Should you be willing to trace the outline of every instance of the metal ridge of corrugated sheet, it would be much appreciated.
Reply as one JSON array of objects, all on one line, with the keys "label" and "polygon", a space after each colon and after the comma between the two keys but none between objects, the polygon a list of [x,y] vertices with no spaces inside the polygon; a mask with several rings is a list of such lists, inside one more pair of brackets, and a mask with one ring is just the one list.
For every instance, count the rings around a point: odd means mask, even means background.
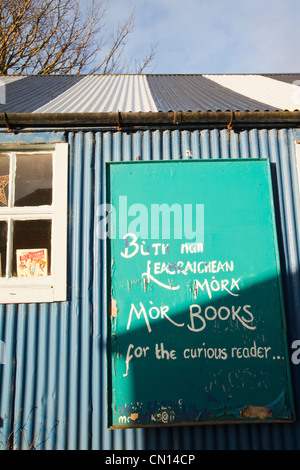
[{"label": "metal ridge of corrugated sheet", "polygon": [[275,74],[270,73],[268,74],[260,74],[263,76],[277,80],[288,83],[292,84],[296,81],[300,80],[300,73],[273,73]]},{"label": "metal ridge of corrugated sheet", "polygon": [[297,84],[293,84],[279,80],[277,80],[272,77],[252,74],[254,75],[220,75],[216,76],[212,75],[205,75],[205,77],[224,87],[225,87],[250,99],[256,100],[262,103],[265,103],[265,106],[271,106],[276,109],[293,111],[300,109],[300,101],[298,95],[298,88]]},{"label": "metal ridge of corrugated sheet", "polygon": [[0,74],[0,83],[6,85],[15,81],[20,80],[26,77],[22,76],[1,76]]},{"label": "metal ridge of corrugated sheet", "polygon": [[274,111],[278,108],[264,104],[261,101],[250,98],[227,88],[202,75],[190,75],[186,76],[176,75],[152,75],[147,77],[154,98],[160,111],[179,111],[226,111],[230,110],[239,111]]},{"label": "metal ridge of corrugated sheet", "polygon": [[6,103],[0,104],[0,112],[20,112],[18,113],[32,112],[37,108],[43,105],[62,93],[67,89],[82,80],[82,77],[70,76],[64,75],[66,76],[35,75],[37,76],[22,76],[20,80],[14,80],[6,84]]},{"label": "metal ridge of corrugated sheet", "polygon": [[50,102],[34,111],[38,113],[45,113],[49,112],[58,113],[63,112],[67,113],[82,112],[114,112],[121,111],[126,112],[151,111],[156,112],[157,108],[150,92],[145,76],[141,75],[103,75],[101,76],[88,76],[84,78],[77,84],[70,88]]}]

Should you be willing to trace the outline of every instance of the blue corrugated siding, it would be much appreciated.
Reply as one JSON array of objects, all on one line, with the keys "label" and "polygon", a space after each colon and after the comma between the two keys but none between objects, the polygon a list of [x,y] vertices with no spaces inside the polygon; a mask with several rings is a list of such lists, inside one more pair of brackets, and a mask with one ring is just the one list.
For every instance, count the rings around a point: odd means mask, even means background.
[{"label": "blue corrugated siding", "polygon": [[[294,339],[300,339],[299,227],[300,201],[295,162],[295,138],[292,130],[252,130],[237,133],[228,130],[174,131],[142,131],[131,134],[104,132],[71,132],[67,135],[70,146],[68,259],[68,301],[54,304],[0,305],[0,339],[6,344],[6,365],[0,365],[0,449],[10,435],[16,448],[25,449],[34,441],[38,449],[148,449],[152,450],[239,449],[300,449],[300,421],[293,424],[255,424],[180,427],[153,429],[106,430],[106,423],[105,288],[105,272],[106,266],[104,245],[96,236],[98,205],[104,201],[104,161],[134,160],[138,157],[147,160],[189,158],[270,158],[275,185],[276,209],[279,222],[284,288],[287,312],[289,347]],[[300,366],[291,365],[297,417],[300,411]]]}]

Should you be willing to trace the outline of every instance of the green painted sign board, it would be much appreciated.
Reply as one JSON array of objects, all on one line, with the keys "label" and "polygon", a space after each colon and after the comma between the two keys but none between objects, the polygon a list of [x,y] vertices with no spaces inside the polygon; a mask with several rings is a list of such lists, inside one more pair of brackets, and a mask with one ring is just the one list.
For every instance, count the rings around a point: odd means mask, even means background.
[{"label": "green painted sign board", "polygon": [[107,163],[107,200],[110,214],[101,221],[106,223],[108,264],[108,424],[109,428],[193,424],[261,422],[289,422],[295,419],[290,375],[283,300],[269,160],[265,159],[228,160],[124,162]]}]

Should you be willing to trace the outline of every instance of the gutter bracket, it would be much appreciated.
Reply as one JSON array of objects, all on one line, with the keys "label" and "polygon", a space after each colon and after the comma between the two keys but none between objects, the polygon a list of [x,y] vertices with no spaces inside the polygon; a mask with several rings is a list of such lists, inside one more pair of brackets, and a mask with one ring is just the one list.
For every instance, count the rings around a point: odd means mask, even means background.
[{"label": "gutter bracket", "polygon": [[230,121],[227,126],[228,131],[229,130],[232,130],[232,124],[234,116],[234,112],[231,108],[231,112]]},{"label": "gutter bracket", "polygon": [[12,132],[12,130],[13,130],[9,124],[7,115],[4,111],[3,116],[4,114],[4,121],[8,132]]},{"label": "gutter bracket", "polygon": [[117,111],[117,130],[120,131],[122,130],[121,123],[121,112],[119,111]]},{"label": "gutter bracket", "polygon": [[180,125],[182,122],[182,111],[177,111],[179,112],[174,112],[173,117],[173,124],[176,125]]}]

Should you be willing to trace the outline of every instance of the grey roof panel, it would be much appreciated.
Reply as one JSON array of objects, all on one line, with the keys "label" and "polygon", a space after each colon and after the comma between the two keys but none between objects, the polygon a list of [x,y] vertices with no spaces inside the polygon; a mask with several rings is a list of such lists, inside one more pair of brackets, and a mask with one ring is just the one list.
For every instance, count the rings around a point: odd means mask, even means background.
[{"label": "grey roof panel", "polygon": [[[268,78],[270,78],[287,83],[292,84],[296,81],[300,81],[300,74],[298,73],[289,73],[285,74],[283,73],[279,74],[260,74]],[[299,83],[296,84],[299,85]]]},{"label": "grey roof panel", "polygon": [[263,111],[268,110],[272,111],[278,109],[247,97],[222,86],[201,75],[147,75],[148,82],[155,101],[160,111],[209,111],[224,111],[228,110],[241,111]]}]

